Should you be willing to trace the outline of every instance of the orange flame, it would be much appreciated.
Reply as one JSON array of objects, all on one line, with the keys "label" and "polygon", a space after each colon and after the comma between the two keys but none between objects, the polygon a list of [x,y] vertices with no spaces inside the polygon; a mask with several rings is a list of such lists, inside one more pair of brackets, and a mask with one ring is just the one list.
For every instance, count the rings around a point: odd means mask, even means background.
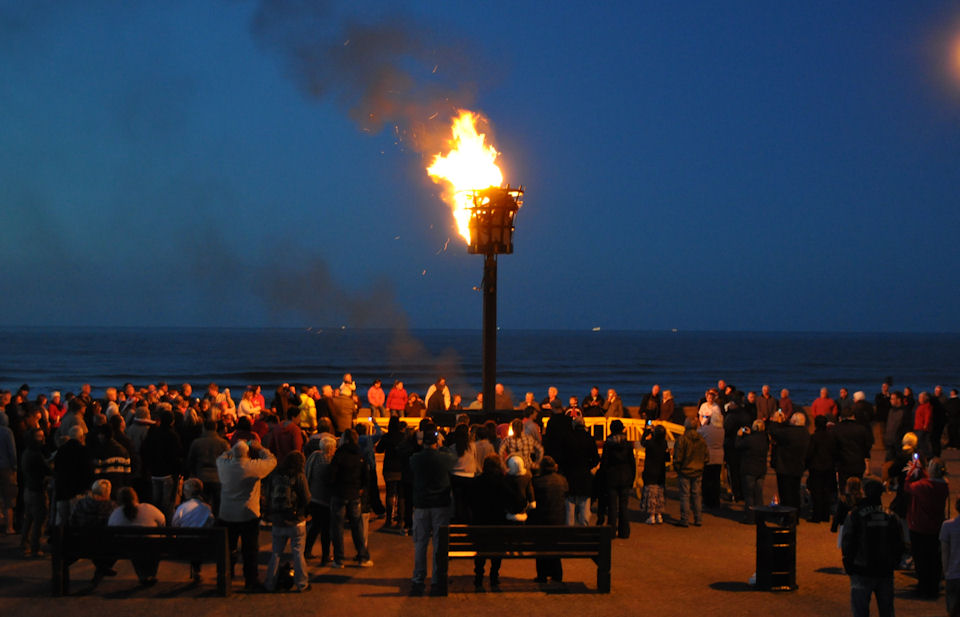
[{"label": "orange flame", "polygon": [[458,116],[454,118],[451,128],[450,150],[445,154],[439,153],[435,155],[427,171],[433,181],[444,184],[443,199],[451,206],[458,231],[469,244],[470,236],[468,225],[472,203],[472,190],[502,186],[503,174],[495,162],[500,153],[492,146],[485,143],[486,135],[477,131],[476,123],[481,119],[479,114],[465,110],[460,110]]}]

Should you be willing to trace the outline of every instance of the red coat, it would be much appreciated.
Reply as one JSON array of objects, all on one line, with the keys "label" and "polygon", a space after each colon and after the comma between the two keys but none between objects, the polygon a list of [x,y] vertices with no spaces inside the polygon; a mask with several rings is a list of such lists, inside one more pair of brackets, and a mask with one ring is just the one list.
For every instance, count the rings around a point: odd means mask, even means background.
[{"label": "red coat", "polygon": [[826,415],[834,417],[837,415],[837,404],[830,398],[822,398],[822,397],[814,400],[811,406],[811,414],[813,418],[821,415]]},{"label": "red coat", "polygon": [[926,402],[917,406],[914,412],[914,422],[913,431],[930,431],[932,428],[932,403]]},{"label": "red coat", "polygon": [[406,405],[408,397],[406,390],[404,389],[391,388],[386,400],[386,409],[393,411],[402,412]]}]

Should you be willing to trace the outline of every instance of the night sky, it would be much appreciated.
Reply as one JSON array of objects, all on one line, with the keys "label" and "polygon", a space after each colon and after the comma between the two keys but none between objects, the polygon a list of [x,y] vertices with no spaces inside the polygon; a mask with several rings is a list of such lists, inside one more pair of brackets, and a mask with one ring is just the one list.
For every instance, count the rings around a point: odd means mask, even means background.
[{"label": "night sky", "polygon": [[528,190],[516,224],[515,253],[500,260],[500,325],[505,328],[890,331],[957,331],[960,210],[960,9],[947,2],[686,2],[560,3],[462,2],[411,3],[206,0],[122,3],[0,0],[0,325],[244,326],[479,327],[481,258],[468,255],[439,192],[424,171],[456,107],[483,112],[508,181]]}]

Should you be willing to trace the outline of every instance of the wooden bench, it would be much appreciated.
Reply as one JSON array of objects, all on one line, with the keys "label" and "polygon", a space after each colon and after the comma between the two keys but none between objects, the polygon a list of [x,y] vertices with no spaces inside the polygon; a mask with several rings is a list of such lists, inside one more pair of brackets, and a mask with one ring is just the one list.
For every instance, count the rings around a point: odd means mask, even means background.
[{"label": "wooden bench", "polygon": [[67,595],[69,591],[69,566],[79,559],[129,559],[139,557],[154,557],[161,560],[175,560],[189,562],[215,562],[217,571],[217,589],[220,595],[228,597],[230,590],[230,562],[226,527],[201,528],[165,527],[58,527],[53,529],[52,542],[52,593],[56,596]]},{"label": "wooden bench", "polygon": [[[592,559],[597,565],[597,588],[600,593],[609,593],[611,581],[610,573],[613,530],[610,526],[592,526],[588,527],[515,525],[497,526],[463,525],[449,525],[440,528],[439,551],[443,572],[448,572],[449,559],[472,559],[476,557],[512,559],[561,558],[567,559],[586,558]],[[447,595],[447,579],[439,582],[442,595]]]}]

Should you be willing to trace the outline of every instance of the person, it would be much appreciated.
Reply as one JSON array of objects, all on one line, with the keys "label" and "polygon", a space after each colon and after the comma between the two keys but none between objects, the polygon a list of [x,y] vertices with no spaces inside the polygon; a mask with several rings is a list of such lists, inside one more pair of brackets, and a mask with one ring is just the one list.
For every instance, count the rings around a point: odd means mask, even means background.
[{"label": "person", "polygon": [[[158,508],[148,503],[140,503],[136,491],[130,487],[123,487],[119,492],[119,506],[111,514],[107,522],[107,526],[162,527],[166,525],[166,518]],[[142,586],[150,586],[156,584],[159,561],[158,557],[146,555],[130,559]]]},{"label": "person", "polygon": [[576,421],[566,416],[558,415],[547,425],[551,429],[555,429],[554,423],[573,423],[573,430],[569,432],[560,449],[560,470],[568,482],[566,525],[588,526],[591,508],[590,500],[593,492],[594,477],[592,471],[601,462],[596,442],[587,431],[582,418]]},{"label": "person", "polygon": [[[312,435],[316,431],[318,414],[317,401],[312,395],[312,391],[316,386],[302,385],[297,408],[298,412],[297,417],[297,422],[302,431],[308,435]],[[324,401],[332,396],[332,387],[328,386],[324,386]],[[329,397],[327,390],[329,388]]]},{"label": "person", "polygon": [[370,407],[370,412],[372,417],[387,417],[390,415],[385,407],[386,395],[382,387],[382,381],[376,378],[367,392],[367,400]]},{"label": "person", "polygon": [[518,410],[528,413],[531,411],[539,412],[541,408],[539,403],[536,400],[533,392],[526,392],[523,400],[518,407]]},{"label": "person", "polygon": [[699,421],[701,426],[707,424],[711,415],[722,415],[721,409],[717,402],[716,403],[718,394],[716,390],[710,389],[705,394],[705,401],[699,406],[698,413]]},{"label": "person", "polygon": [[[124,486],[130,483],[132,475],[132,460],[127,450],[114,437],[114,430],[112,424],[108,422],[99,426],[93,431],[94,441],[89,448],[91,458],[92,474],[94,479],[103,477],[110,480],[115,494]],[[114,414],[121,420],[118,414]]]},{"label": "person", "polygon": [[639,411],[642,419],[647,419],[652,420],[661,419],[661,393],[659,384],[654,384],[649,392],[643,395]]},{"label": "person", "polygon": [[[856,391],[853,395],[853,402],[852,407],[855,420],[867,429],[871,436],[871,445],[873,441],[872,423],[875,413],[873,406],[866,400],[866,394],[862,391]],[[841,418],[844,416],[841,412]]]},{"label": "person", "polygon": [[871,596],[876,596],[879,616],[894,616],[894,570],[900,562],[903,549],[903,538],[900,524],[896,517],[885,510],[881,502],[883,487],[878,479],[867,477],[863,483],[864,499],[848,514],[841,543],[844,568],[850,579],[852,612],[854,617],[869,617]]},{"label": "person", "polygon": [[750,419],[760,419],[765,421],[779,408],[779,401],[771,395],[771,386],[764,384],[761,389],[761,394],[756,400],[756,418]]},{"label": "person", "polygon": [[683,412],[681,407],[677,405],[672,392],[669,388],[662,391],[662,399],[660,405],[660,414],[659,419],[663,421],[681,424],[683,423]]},{"label": "person", "polygon": [[231,448],[228,442],[216,432],[216,421],[208,419],[203,421],[203,432],[200,437],[192,441],[188,452],[184,469],[186,475],[199,480],[202,487],[204,500],[211,505],[214,512],[218,511],[220,500],[220,490],[221,486],[217,469],[217,459]]},{"label": "person", "polygon": [[396,380],[393,386],[387,395],[386,404],[387,413],[392,416],[402,416],[407,403],[408,395],[401,380]]},{"label": "person", "polygon": [[740,454],[740,469],[744,503],[744,517],[741,522],[752,525],[755,521],[755,508],[763,505],[763,482],[767,469],[767,456],[769,448],[769,440],[766,430],[766,422],[757,418],[750,427],[743,427],[738,430],[735,446]]},{"label": "person", "polygon": [[515,454],[523,458],[524,467],[529,470],[536,469],[544,453],[542,444],[523,430],[523,421],[516,417],[510,424],[510,434],[500,443],[499,454],[505,460]]},{"label": "person", "polygon": [[470,437],[469,425],[460,423],[454,428],[452,443],[445,449],[456,457],[456,461],[450,471],[453,497],[453,512],[452,521],[456,524],[469,524],[469,509],[468,496],[472,488],[475,477],[478,473],[478,469],[475,446]]},{"label": "person", "polygon": [[151,502],[162,511],[166,519],[172,515],[177,496],[177,490],[183,462],[183,453],[181,441],[173,427],[174,417],[169,404],[160,403],[159,423],[151,427],[148,431],[141,448],[143,464],[151,479]]},{"label": "person", "polygon": [[601,488],[605,493],[608,508],[609,524],[615,530],[617,538],[626,539],[630,537],[630,526],[628,510],[629,496],[633,486],[636,474],[636,463],[633,453],[633,444],[625,438],[623,421],[615,420],[610,423],[610,433],[604,443],[598,475],[602,478],[604,484]]},{"label": "person", "polygon": [[925,471],[919,459],[915,459],[910,463],[904,486],[904,493],[911,498],[907,514],[907,524],[910,536],[910,545],[918,580],[916,591],[920,597],[935,599],[939,594],[939,582],[942,576],[939,551],[938,536],[949,496],[949,488],[945,479],[946,467],[941,459],[935,458],[930,461]]},{"label": "person", "polygon": [[448,410],[451,402],[451,395],[446,383],[446,379],[441,376],[436,382],[429,387],[423,400],[426,402],[426,410],[429,415]]},{"label": "person", "polygon": [[15,532],[14,519],[14,512],[18,491],[17,481],[18,459],[15,436],[13,431],[8,427],[9,419],[7,413],[0,413],[0,501],[3,507],[2,512],[5,523],[5,533],[12,536]]},{"label": "person", "polygon": [[[184,481],[182,492],[182,501],[175,511],[170,522],[171,527],[200,528],[213,526],[215,519],[211,507],[202,500],[204,489],[202,481],[194,476]],[[195,561],[190,563],[190,574],[192,581],[196,584],[201,582],[201,570],[202,562]]]},{"label": "person", "polygon": [[450,524],[451,488],[450,474],[457,459],[450,453],[439,449],[439,436],[435,425],[428,423],[423,426],[423,449],[410,457],[409,464],[413,482],[413,520],[414,564],[410,596],[419,596],[424,592],[427,569],[427,550],[431,540],[433,544],[433,563],[431,595],[443,595],[447,592],[442,583],[446,581],[445,561],[440,557],[439,535],[440,527]]},{"label": "person", "polygon": [[393,527],[402,528],[403,517],[399,501],[401,490],[401,481],[404,464],[398,450],[404,439],[404,434],[399,416],[391,416],[386,434],[377,442],[376,453],[383,453],[382,473],[385,486],[385,517],[384,528],[389,529]]},{"label": "person", "polygon": [[532,484],[532,476],[525,466],[522,456],[515,454],[508,457],[506,461],[505,494],[506,520],[507,524],[522,524],[526,522],[528,517],[528,509],[537,507]]},{"label": "person", "polygon": [[857,409],[855,405],[840,411],[841,419],[832,431],[835,450],[834,454],[838,481],[841,486],[845,485],[847,477],[861,477],[866,473],[869,462],[873,439],[872,433],[868,427],[858,421],[855,415]]},{"label": "person", "polygon": [[512,410],[514,406],[512,395],[507,391],[502,383],[496,383],[494,391],[494,410]]},{"label": "person", "polygon": [[939,536],[941,555],[941,561],[945,582],[945,592],[946,606],[949,617],[960,617],[960,498],[954,504],[954,510],[957,514],[951,519],[944,521],[939,531]]},{"label": "person", "polygon": [[960,448],[960,394],[957,389],[951,389],[949,397],[943,404],[944,405],[947,425],[948,441],[947,448]]},{"label": "person", "polygon": [[645,451],[644,466],[642,474],[643,488],[642,509],[648,516],[646,520],[647,524],[659,524],[663,522],[663,512],[665,508],[665,497],[664,492],[666,476],[666,465],[669,460],[670,454],[666,439],[666,431],[662,425],[647,426],[644,431],[640,444]]},{"label": "person", "polygon": [[355,429],[358,433],[358,446],[368,469],[367,480],[369,484],[365,487],[363,505],[363,512],[372,511],[375,518],[385,518],[385,508],[380,497],[380,492],[376,470],[376,456],[375,449],[384,434],[378,423],[372,421],[358,423]]},{"label": "person", "polygon": [[310,496],[308,511],[311,521],[306,534],[304,553],[306,559],[314,558],[313,550],[318,534],[321,541],[321,550],[320,565],[324,566],[330,561],[332,553],[332,540],[330,502],[332,491],[332,484],[330,474],[330,464],[336,451],[336,440],[332,434],[326,434],[319,442],[318,446],[309,456],[306,461],[305,470]]},{"label": "person", "polygon": [[475,398],[467,407],[467,411],[481,411],[483,408],[483,392],[478,392]]},{"label": "person", "polygon": [[714,414],[709,417],[708,423],[697,430],[707,444],[709,459],[704,468],[702,488],[704,506],[712,508],[720,506],[721,488],[721,474],[724,456],[723,446],[725,438],[725,432],[722,425],[725,418],[719,414]]},{"label": "person", "polygon": [[260,589],[258,570],[260,504],[261,482],[276,466],[277,462],[273,454],[255,441],[248,442],[240,441],[217,459],[217,470],[221,485],[221,492],[218,524],[227,528],[231,555],[236,552],[238,540],[241,546],[245,589],[252,592]]},{"label": "person", "polygon": [[[475,525],[503,525],[507,514],[505,502],[506,498],[506,492],[504,470],[502,459],[495,453],[491,453],[483,460],[482,471],[476,480],[473,491],[470,496],[471,504],[471,519]],[[484,589],[483,584],[484,572],[487,557],[477,556],[474,560],[474,582],[475,590],[481,593]],[[495,590],[499,588],[499,571],[501,564],[501,558],[494,557],[490,559],[490,575],[491,587]]]},{"label": "person", "polygon": [[921,455],[925,459],[929,459],[933,453],[932,437],[933,429],[933,407],[928,393],[924,391],[918,395],[918,404],[914,410],[913,431],[918,436],[918,449]]},{"label": "person", "polygon": [[583,397],[582,410],[585,417],[599,417],[604,415],[603,410],[604,401],[599,392],[599,388],[596,386],[592,386],[587,396]]},{"label": "person", "polygon": [[829,393],[828,388],[821,388],[819,397],[811,403],[810,413],[812,417],[816,417],[820,415],[826,415],[830,421],[834,421],[837,417],[837,404],[833,399],[829,397]]},{"label": "person", "polygon": [[426,408],[423,402],[417,393],[413,392],[409,394],[405,407],[403,409],[403,416],[407,417],[424,418],[426,413]]},{"label": "person", "polygon": [[268,497],[269,517],[271,522],[272,550],[268,564],[264,586],[269,591],[274,591],[277,587],[278,574],[280,559],[289,540],[294,573],[294,587],[299,592],[304,592],[310,589],[304,551],[305,546],[307,506],[310,501],[310,494],[304,469],[305,459],[301,451],[293,451],[288,453],[266,481],[270,488]]},{"label": "person", "polygon": [[885,418],[886,422],[884,430],[884,445],[887,451],[887,458],[890,460],[896,457],[904,436],[912,426],[907,427],[905,421],[907,411],[903,401],[903,395],[898,391],[889,393],[889,401]]},{"label": "person", "polygon": [[[566,497],[568,486],[566,479],[557,472],[557,464],[551,457],[545,456],[541,462],[540,473],[532,479],[533,492],[537,496],[536,507],[530,512],[529,523],[536,525],[565,525],[567,516]],[[536,582],[545,584],[550,578],[556,583],[562,583],[563,577],[562,563],[560,558],[536,558]]]},{"label": "person", "polygon": [[[685,430],[682,436],[676,440],[673,453],[674,468],[677,472],[681,503],[680,518],[677,525],[681,527],[687,527],[691,508],[693,512],[693,524],[699,527],[702,523],[702,477],[704,468],[709,459],[708,447],[702,436],[697,431],[700,421],[696,418],[688,418],[685,424]],[[708,396],[708,404],[712,397]]]},{"label": "person", "polygon": [[336,451],[330,464],[331,497],[330,502],[330,526],[334,555],[333,568],[344,568],[344,550],[343,531],[345,518],[349,524],[352,538],[357,553],[356,560],[359,567],[371,567],[375,564],[370,558],[362,509],[361,498],[365,488],[368,484],[369,469],[364,460],[359,448],[359,436],[354,429],[346,429],[341,438],[341,445]]},{"label": "person", "polygon": [[550,386],[546,397],[541,402],[541,410],[550,410],[554,413],[562,411],[564,407],[558,395],[558,390],[555,386]]},{"label": "person", "polygon": [[811,507],[809,522],[816,523],[829,521],[831,501],[836,491],[836,477],[834,453],[836,449],[833,432],[828,430],[828,421],[826,416],[818,416],[814,421],[815,429],[810,438],[805,458],[805,466],[808,473],[807,486],[810,493]]},{"label": "person", "polygon": [[786,417],[790,417],[794,412],[794,405],[790,397],[790,393],[788,389],[785,388],[781,390],[779,402],[778,403],[778,409],[783,412]]},{"label": "person", "polygon": [[776,474],[779,500],[781,505],[795,508],[799,511],[801,503],[801,481],[804,471],[810,435],[806,427],[806,416],[801,412],[794,413],[787,421],[782,412],[777,411],[766,425],[767,431],[776,445],[772,459]]},{"label": "person", "polygon": [[733,501],[743,501],[742,477],[740,466],[741,453],[736,447],[737,435],[741,428],[745,427],[749,428],[754,418],[746,407],[735,405],[728,410],[723,420],[724,432],[724,450],[723,454],[728,480],[728,484]]},{"label": "person", "polygon": [[[67,516],[63,523],[75,528],[96,527],[105,527],[116,505],[111,499],[112,484],[107,479],[101,479],[92,483],[91,487],[83,496],[77,497],[70,503]],[[96,586],[105,576],[116,576],[117,572],[113,568],[115,559],[97,559],[93,561],[95,568],[92,584]]]},{"label": "person", "polygon": [[251,423],[257,419],[263,410],[261,405],[255,401],[256,389],[252,386],[248,386],[243,393],[241,401],[237,408],[238,419],[248,417]]},{"label": "person", "polygon": [[50,474],[50,467],[44,455],[45,432],[37,427],[28,431],[27,445],[21,458],[20,469],[22,476],[24,506],[21,532],[22,536],[21,545],[25,556],[43,557],[43,553],[40,542],[43,525],[47,515],[47,496],[45,486],[46,479]]},{"label": "person", "polygon": [[54,491],[56,508],[54,522],[58,525],[66,525],[70,517],[70,501],[77,496],[83,494],[90,485],[92,481],[90,457],[88,448],[84,445],[85,431],[81,426],[75,425],[70,428],[67,436],[69,440],[58,448],[54,456]]}]

